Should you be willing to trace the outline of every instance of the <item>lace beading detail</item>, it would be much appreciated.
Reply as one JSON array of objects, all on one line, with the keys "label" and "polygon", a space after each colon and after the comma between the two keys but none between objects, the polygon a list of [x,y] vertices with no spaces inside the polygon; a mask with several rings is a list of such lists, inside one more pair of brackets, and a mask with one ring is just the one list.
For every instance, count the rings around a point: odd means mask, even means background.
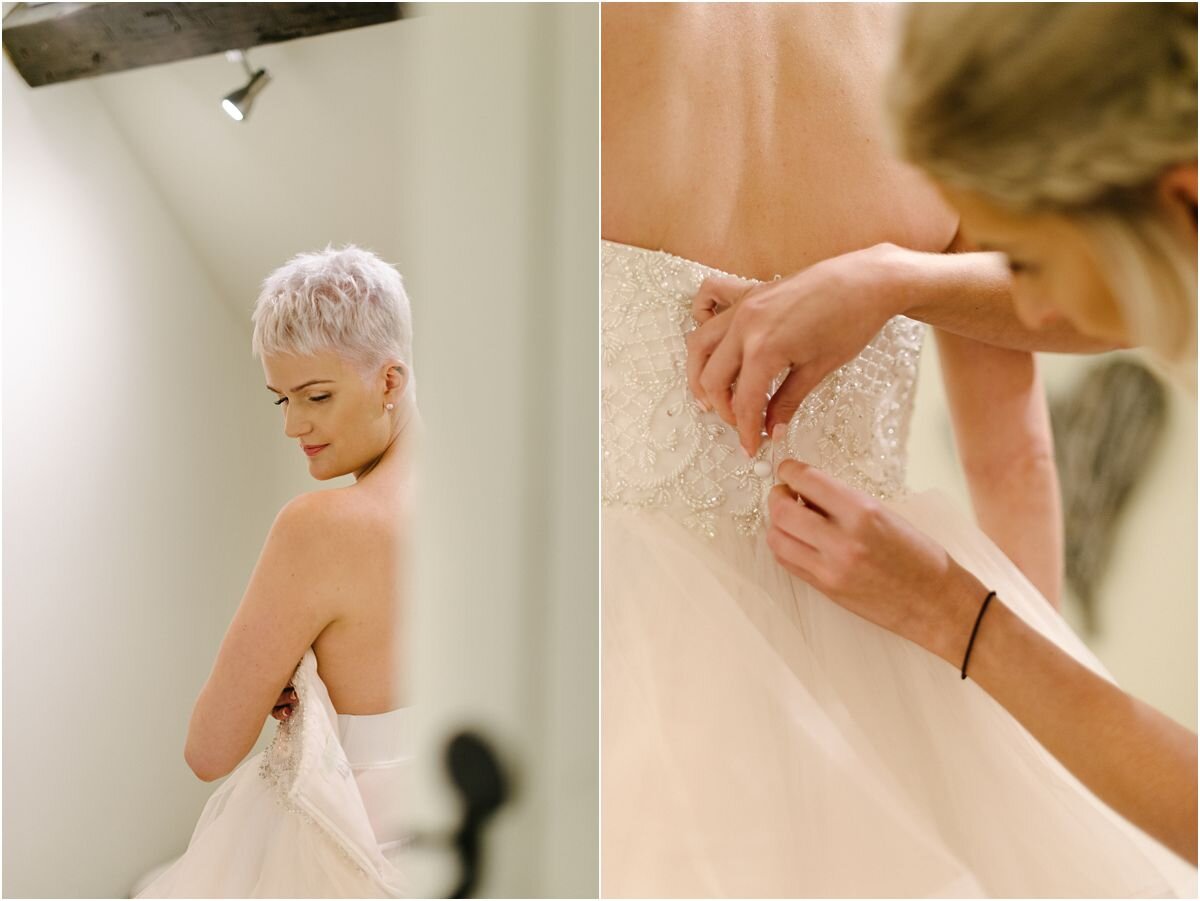
[{"label": "lace beading detail", "polygon": [[902,316],[891,319],[858,357],[832,373],[812,391],[788,424],[785,447],[773,449],[767,440],[755,460],[746,460],[734,430],[713,413],[702,412],[687,386],[685,334],[696,326],[691,314],[691,300],[705,277],[727,273],[666,253],[602,241],[602,504],[669,510],[688,527],[714,538],[724,522],[743,535],[753,535],[765,525],[765,497],[774,481],[770,461],[790,457],[803,460],[880,499],[904,493],[907,437],[924,328],[922,324]]},{"label": "lace beading detail", "polygon": [[314,742],[309,739],[310,729],[304,724],[308,708],[318,701],[311,697],[309,680],[315,661],[314,655],[307,668],[305,664],[311,654],[310,650],[299,662],[290,682],[298,695],[291,714],[287,720],[278,721],[274,736],[263,751],[258,773],[272,787],[275,800],[284,810],[303,819],[312,827],[317,829],[336,849],[341,857],[377,883],[379,878],[358,856],[350,853],[342,842],[330,834],[326,825],[318,821],[295,800],[294,788],[298,779],[311,765],[337,771],[342,779],[353,780],[353,772],[336,746],[335,739],[329,735],[318,753]]},{"label": "lace beading detail", "polygon": [[295,690],[297,698],[289,718],[277,722],[275,733],[265,749],[259,767],[260,776],[274,788],[276,797],[285,808],[297,813],[304,813],[292,800],[292,789],[304,766],[308,762],[304,747],[305,729],[304,724],[309,704],[306,676],[303,670],[303,658],[298,664],[290,683]]}]

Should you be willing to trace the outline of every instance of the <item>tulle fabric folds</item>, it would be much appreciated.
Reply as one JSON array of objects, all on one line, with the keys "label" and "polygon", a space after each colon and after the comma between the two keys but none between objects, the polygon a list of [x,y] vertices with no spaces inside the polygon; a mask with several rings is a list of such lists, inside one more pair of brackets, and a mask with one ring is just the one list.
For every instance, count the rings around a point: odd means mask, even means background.
[{"label": "tulle fabric folds", "polygon": [[[390,741],[386,735],[360,735],[355,742],[356,759],[351,762],[339,740],[339,718],[318,675],[315,653],[309,648],[291,680],[299,697],[296,711],[288,722],[279,724],[273,745],[243,761],[207,801],[185,852],[136,897],[329,898],[403,897],[406,888],[398,862],[402,842],[396,840],[394,806],[402,803],[407,757],[397,752],[407,737]],[[397,711],[375,717],[362,717],[361,732],[399,728],[405,714]],[[375,790],[398,793],[396,798],[363,795]],[[389,835],[376,836],[375,824],[388,823]],[[371,750],[387,751],[381,759],[369,760]],[[361,786],[356,773],[365,773]]]},{"label": "tulle fabric folds", "polygon": [[[612,506],[603,514],[602,891],[603,896],[805,897],[1195,897],[1197,871],[1103,806],[979,687],[941,659],[849,613],[781,569],[771,556],[762,533],[701,538],[665,513]],[[997,548],[947,500],[931,491],[892,502],[891,506],[943,545],[1029,623],[1098,673],[1104,670],[1069,627]]]}]

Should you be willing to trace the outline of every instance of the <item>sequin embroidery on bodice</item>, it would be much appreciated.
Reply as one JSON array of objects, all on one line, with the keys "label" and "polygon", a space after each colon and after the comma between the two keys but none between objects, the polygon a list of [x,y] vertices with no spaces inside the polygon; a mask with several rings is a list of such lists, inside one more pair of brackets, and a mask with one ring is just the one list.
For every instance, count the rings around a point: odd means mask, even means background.
[{"label": "sequin embroidery on bodice", "polygon": [[[705,277],[727,273],[666,253],[603,240],[602,245],[602,503],[664,510],[710,538],[731,527],[748,536],[763,527],[766,495],[772,485],[770,441],[753,461],[740,452],[736,431],[714,414],[701,411],[687,386],[685,334],[696,326],[691,314],[691,300]],[[901,315],[890,320],[858,357],[829,375],[806,399],[788,425],[786,447],[773,450],[777,460],[785,456],[803,460],[876,497],[887,498],[904,492],[905,450],[924,326]]]}]

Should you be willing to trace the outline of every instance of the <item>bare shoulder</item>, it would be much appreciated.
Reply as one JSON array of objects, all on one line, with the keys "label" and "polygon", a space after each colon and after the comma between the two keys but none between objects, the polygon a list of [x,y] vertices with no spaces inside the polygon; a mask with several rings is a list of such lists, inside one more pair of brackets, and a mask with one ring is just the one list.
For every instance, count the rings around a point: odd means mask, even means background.
[{"label": "bare shoulder", "polygon": [[397,498],[384,498],[375,493],[359,490],[359,485],[303,493],[285,504],[278,515],[272,530],[288,543],[301,547],[321,546],[327,548],[361,543],[376,544],[381,541],[396,541],[401,537],[405,511]]}]

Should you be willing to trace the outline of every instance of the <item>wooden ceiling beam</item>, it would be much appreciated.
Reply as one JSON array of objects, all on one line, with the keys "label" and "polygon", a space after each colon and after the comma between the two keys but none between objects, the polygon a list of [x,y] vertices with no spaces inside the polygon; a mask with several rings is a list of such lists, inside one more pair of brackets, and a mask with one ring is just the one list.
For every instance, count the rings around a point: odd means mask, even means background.
[{"label": "wooden ceiling beam", "polygon": [[28,85],[35,87],[217,53],[393,21],[404,17],[406,3],[299,3],[195,2],[187,3],[19,3],[3,20],[3,47]]}]

